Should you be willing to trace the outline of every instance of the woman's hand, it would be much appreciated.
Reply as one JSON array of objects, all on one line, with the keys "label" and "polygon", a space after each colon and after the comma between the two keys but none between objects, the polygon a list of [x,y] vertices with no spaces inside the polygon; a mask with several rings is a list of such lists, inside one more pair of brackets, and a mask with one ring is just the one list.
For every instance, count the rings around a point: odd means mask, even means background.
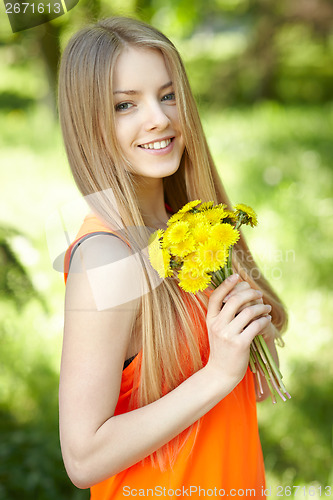
[{"label": "woman's hand", "polygon": [[240,382],[244,375],[248,366],[250,345],[255,336],[267,328],[271,320],[269,313],[272,306],[263,304],[262,297],[262,292],[253,289],[245,282],[239,283],[239,275],[232,275],[219,286],[210,296],[206,321],[207,325],[210,344],[210,354],[207,366],[213,370],[221,380],[226,377],[233,382],[234,387]]},{"label": "woman's hand", "polygon": [[[270,321],[267,326],[260,332],[264,339],[268,343],[276,338],[276,328]],[[223,299],[223,302],[226,303],[228,299],[238,292],[247,290],[252,288],[251,287],[248,282],[244,281],[240,281],[242,282],[237,282],[235,286],[231,292]],[[262,294],[257,299],[243,306],[240,310],[241,310],[249,305],[263,304]]]}]

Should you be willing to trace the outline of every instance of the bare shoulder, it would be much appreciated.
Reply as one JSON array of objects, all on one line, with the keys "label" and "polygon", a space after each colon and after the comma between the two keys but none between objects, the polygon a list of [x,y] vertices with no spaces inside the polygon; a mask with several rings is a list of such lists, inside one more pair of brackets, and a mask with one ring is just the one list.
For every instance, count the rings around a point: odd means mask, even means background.
[{"label": "bare shoulder", "polygon": [[121,372],[122,365],[127,352],[140,303],[140,286],[134,291],[134,282],[139,280],[140,271],[136,262],[133,262],[131,250],[125,242],[114,236],[100,234],[86,239],[74,252],[69,272],[66,289],[63,355],[63,368],[72,362],[72,358],[81,356],[83,360],[90,353],[95,352],[95,359],[99,359],[99,363],[103,363],[103,358],[112,362],[118,373]]},{"label": "bare shoulder", "polygon": [[71,373],[71,367],[81,359],[82,365],[76,367],[76,373],[80,373],[87,366],[92,363],[89,355],[93,354],[98,369],[105,365],[106,369],[105,375],[112,376],[107,367],[110,362],[113,368],[112,380],[120,380],[123,363],[127,353],[132,351],[131,345],[135,323],[140,306],[140,271],[137,261],[133,261],[133,256],[131,250],[126,243],[119,238],[106,234],[100,234],[84,240],[73,254],[66,287],[64,334],[62,362],[62,377]]},{"label": "bare shoulder", "polygon": [[66,311],[72,310],[91,311],[108,311],[118,309],[124,309],[123,305],[127,304],[126,309],[138,307],[143,288],[143,270],[138,257],[122,239],[112,234],[105,233],[91,236],[83,241],[76,249],[72,256],[66,288],[66,301],[65,305]]}]

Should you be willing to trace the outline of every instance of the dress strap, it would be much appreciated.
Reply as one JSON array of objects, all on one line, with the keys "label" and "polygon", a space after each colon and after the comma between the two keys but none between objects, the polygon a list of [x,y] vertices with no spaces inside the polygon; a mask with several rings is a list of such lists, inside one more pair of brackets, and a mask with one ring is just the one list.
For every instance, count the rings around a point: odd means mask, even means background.
[{"label": "dress strap", "polygon": [[115,231],[112,230],[104,224],[93,214],[89,214],[85,219],[75,239],[68,248],[65,254],[64,261],[64,280],[66,284],[70,267],[73,257],[74,253],[81,244],[90,237],[102,234],[105,234],[116,237],[120,239],[129,246],[130,246],[127,240],[122,236]]}]

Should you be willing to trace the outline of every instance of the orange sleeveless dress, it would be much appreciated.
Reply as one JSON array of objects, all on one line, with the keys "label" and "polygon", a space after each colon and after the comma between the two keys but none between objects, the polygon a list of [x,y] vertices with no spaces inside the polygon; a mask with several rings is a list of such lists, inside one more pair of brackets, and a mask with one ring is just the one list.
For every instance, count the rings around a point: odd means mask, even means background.
[{"label": "orange sleeveless dress", "polygon": [[[178,454],[172,467],[162,472],[158,466],[154,467],[149,460],[138,463],[98,484],[91,487],[91,500],[119,500],[128,497],[188,497],[194,499],[205,497],[219,498],[224,497],[242,498],[246,497],[265,498],[265,475],[263,457],[258,430],[254,381],[249,367],[244,377],[234,390],[200,419],[198,427],[194,426],[188,439]],[[116,415],[128,412],[131,395],[136,389],[134,385],[134,374],[141,361],[140,352],[129,365],[123,370],[119,397],[115,411]],[[71,253],[77,243],[91,233],[111,233],[110,229],[105,226],[94,216],[90,215],[85,220],[74,243],[68,249],[65,259],[65,271],[68,272]]]}]

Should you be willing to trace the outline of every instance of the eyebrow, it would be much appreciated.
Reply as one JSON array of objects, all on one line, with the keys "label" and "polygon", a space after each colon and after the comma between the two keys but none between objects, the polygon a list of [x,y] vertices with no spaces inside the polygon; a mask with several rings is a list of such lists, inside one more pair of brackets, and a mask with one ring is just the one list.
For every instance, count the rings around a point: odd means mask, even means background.
[{"label": "eyebrow", "polygon": [[[137,95],[142,93],[141,91],[135,90],[117,90],[112,93],[114,94],[120,94],[133,95]],[[170,81],[160,87],[159,90],[160,91],[172,86],[172,81]]]}]

